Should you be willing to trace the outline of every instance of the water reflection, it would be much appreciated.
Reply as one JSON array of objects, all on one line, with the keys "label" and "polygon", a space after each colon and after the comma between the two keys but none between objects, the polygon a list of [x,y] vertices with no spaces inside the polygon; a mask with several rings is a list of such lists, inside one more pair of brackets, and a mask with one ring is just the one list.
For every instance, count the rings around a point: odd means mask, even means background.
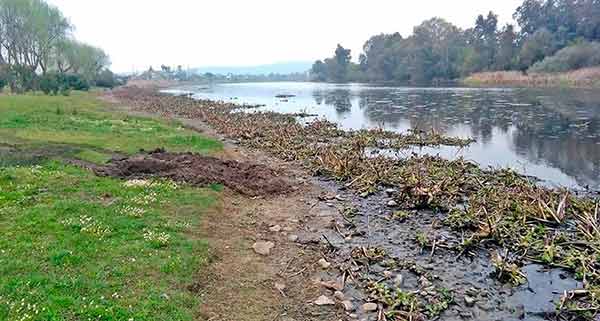
[{"label": "water reflection", "polygon": [[[460,155],[486,166],[501,167],[510,166],[526,174],[536,176],[546,181],[548,185],[600,188],[600,93],[589,90],[564,90],[433,88],[378,87],[359,85],[333,85],[305,83],[220,84],[209,89],[195,91],[198,97],[228,101],[228,97],[239,97],[239,101],[254,104],[265,104],[264,110],[274,110],[282,112],[307,112],[337,122],[343,127],[352,129],[380,127],[401,132],[411,128],[435,131],[449,135],[476,138],[477,143],[465,149],[447,148],[426,148],[413,151],[421,153],[434,153],[450,158]],[[297,96],[284,102],[273,97],[282,93],[293,94]]]}]

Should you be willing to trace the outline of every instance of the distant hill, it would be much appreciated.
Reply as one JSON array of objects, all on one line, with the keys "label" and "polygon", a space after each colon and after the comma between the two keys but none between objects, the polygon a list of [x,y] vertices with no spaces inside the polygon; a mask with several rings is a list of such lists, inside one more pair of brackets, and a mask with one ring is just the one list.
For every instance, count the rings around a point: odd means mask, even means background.
[{"label": "distant hill", "polygon": [[267,75],[272,73],[277,74],[281,74],[302,73],[310,70],[313,62],[306,62],[300,61],[298,62],[289,62],[250,66],[225,66],[203,67],[193,68],[192,71],[199,73],[205,73],[209,72],[215,74],[220,74],[227,75],[225,74],[246,75]]}]

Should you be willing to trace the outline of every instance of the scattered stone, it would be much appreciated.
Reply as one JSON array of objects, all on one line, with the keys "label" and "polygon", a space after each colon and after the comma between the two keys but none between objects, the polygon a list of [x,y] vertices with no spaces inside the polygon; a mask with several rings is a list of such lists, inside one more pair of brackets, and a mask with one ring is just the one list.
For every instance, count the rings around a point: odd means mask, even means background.
[{"label": "scattered stone", "polygon": [[324,295],[323,295],[318,298],[318,299],[314,301],[315,304],[319,306],[330,305],[334,305],[335,303],[335,301],[328,297]]},{"label": "scattered stone", "polygon": [[394,282],[395,286],[397,287],[401,287],[403,285],[404,279],[402,274],[399,274],[395,277]]},{"label": "scattered stone", "polygon": [[326,269],[328,269],[331,265],[331,263],[330,263],[324,259],[323,258],[319,260],[318,263],[321,267],[321,268]]},{"label": "scattered stone", "polygon": [[342,285],[334,281],[321,281],[320,283],[323,287],[336,291],[342,291],[343,289]]},{"label": "scattered stone", "polygon": [[393,189],[389,188],[391,189],[386,189],[385,192],[386,194],[391,195],[397,192],[395,191],[397,190]]},{"label": "scattered stone", "polygon": [[464,298],[465,304],[469,307],[473,307],[475,303],[475,298],[474,298],[470,296],[466,295]]},{"label": "scattered stone", "polygon": [[283,231],[288,232],[292,232],[294,229],[295,228],[289,227],[283,227]]},{"label": "scattered stone", "polygon": [[390,207],[395,207],[399,204],[396,201],[392,200],[391,200],[386,204]]},{"label": "scattered stone", "polygon": [[335,199],[339,201],[345,201],[345,200],[342,196],[338,194],[338,195],[335,196]]},{"label": "scattered stone", "polygon": [[340,301],[344,301],[345,300],[345,296],[343,292],[339,291],[335,291],[334,296],[334,298]]},{"label": "scattered stone", "polygon": [[282,292],[286,289],[286,285],[281,283],[276,282],[274,286],[275,286],[275,287],[278,291]]},{"label": "scattered stone", "polygon": [[275,225],[271,227],[268,229],[272,232],[280,232],[282,228],[281,227],[280,225]]},{"label": "scattered stone", "polygon": [[299,239],[298,235],[297,235],[292,234],[288,236],[288,240],[291,242],[295,242],[298,241],[298,237]]},{"label": "scattered stone", "polygon": [[348,316],[352,319],[358,319],[358,315],[356,314],[351,314]]},{"label": "scattered stone", "polygon": [[383,273],[386,278],[390,278],[393,274],[391,271],[387,271],[387,270],[383,272]]},{"label": "scattered stone", "polygon": [[362,306],[363,310],[363,311],[367,312],[371,312],[379,310],[378,309],[378,305],[375,303],[367,303]]},{"label": "scattered stone", "polygon": [[364,192],[359,195],[363,198],[367,198],[369,195],[369,193],[368,192]]},{"label": "scattered stone", "polygon": [[347,300],[343,301],[342,300],[341,304],[346,312],[351,312],[355,310],[354,306],[351,301]]},{"label": "scattered stone", "polygon": [[273,242],[262,241],[258,241],[252,246],[255,252],[258,254],[266,256],[270,254],[270,252],[275,245]]}]

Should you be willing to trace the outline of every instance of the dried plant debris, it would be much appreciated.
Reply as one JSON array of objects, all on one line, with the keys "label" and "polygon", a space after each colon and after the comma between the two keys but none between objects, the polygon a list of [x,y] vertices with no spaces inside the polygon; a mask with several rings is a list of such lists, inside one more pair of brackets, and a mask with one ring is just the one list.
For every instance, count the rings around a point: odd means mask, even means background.
[{"label": "dried plant debris", "polygon": [[[295,116],[271,112],[245,111],[243,106],[221,102],[206,101],[158,94],[144,89],[126,88],[112,93],[125,102],[142,111],[170,116],[199,119],[205,122],[222,134],[246,146],[263,150],[284,160],[297,161],[314,173],[335,179],[364,197],[383,188],[395,190],[389,205],[398,214],[391,216],[399,221],[406,220],[411,212],[417,210],[431,210],[444,215],[444,224],[462,236],[460,240],[444,247],[457,251],[460,255],[472,253],[477,248],[499,250],[501,254],[492,255],[499,279],[514,285],[524,282],[516,262],[535,262],[572,271],[586,288],[567,294],[558,308],[564,318],[595,315],[598,307],[597,290],[600,285],[600,228],[598,200],[590,197],[580,197],[572,191],[542,187],[534,181],[509,169],[484,169],[474,163],[461,158],[450,160],[435,156],[412,155],[402,158],[376,151],[383,149],[399,150],[417,146],[432,146],[447,145],[463,147],[473,142],[468,139],[446,137],[434,132],[412,131],[402,134],[380,130],[343,131],[336,124],[323,120],[299,122]],[[428,236],[415,239],[425,251],[443,245]],[[400,303],[386,302],[385,306],[412,306],[410,294],[405,297],[394,293],[392,297]],[[422,315],[432,316],[443,304],[432,306],[429,315],[416,307],[402,310],[409,315],[416,311]],[[367,261],[379,260],[381,254],[367,249],[359,253]],[[353,210],[344,210],[345,217],[350,218],[358,214]]]}]

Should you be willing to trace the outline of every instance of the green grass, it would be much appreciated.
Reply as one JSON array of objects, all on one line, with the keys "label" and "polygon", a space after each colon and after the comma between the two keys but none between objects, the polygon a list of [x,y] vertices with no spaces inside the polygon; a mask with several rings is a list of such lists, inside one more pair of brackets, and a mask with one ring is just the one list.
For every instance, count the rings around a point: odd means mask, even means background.
[{"label": "green grass", "polygon": [[[109,111],[91,95],[77,94],[68,97],[26,96],[0,96],[0,162],[0,198],[0,320],[195,320],[200,299],[187,289],[210,259],[208,247],[197,232],[203,212],[209,211],[220,194],[218,185],[203,189],[181,186],[165,180],[126,182],[117,179],[97,177],[90,172],[66,164],[52,158],[75,157],[101,163],[115,150],[127,153],[159,147],[175,150],[209,153],[220,148],[221,144],[181,128],[179,124],[127,116]],[[19,151],[2,152],[3,146],[18,147]],[[49,157],[32,157],[41,151],[47,152]]]},{"label": "green grass", "polygon": [[106,111],[103,107],[104,103],[94,98],[90,93],[73,93],[70,97],[36,95],[14,96],[0,96],[0,141],[9,141],[27,149],[45,149],[50,155],[57,146],[69,145],[71,152],[66,154],[62,149],[58,154],[64,156],[83,157],[84,160],[99,161],[107,160],[112,152],[131,154],[143,149],[147,150],[163,147],[170,151],[188,151],[206,153],[222,148],[222,144],[216,140],[208,139],[182,127],[180,123],[173,122],[169,123],[147,118],[131,117],[123,113]]}]

